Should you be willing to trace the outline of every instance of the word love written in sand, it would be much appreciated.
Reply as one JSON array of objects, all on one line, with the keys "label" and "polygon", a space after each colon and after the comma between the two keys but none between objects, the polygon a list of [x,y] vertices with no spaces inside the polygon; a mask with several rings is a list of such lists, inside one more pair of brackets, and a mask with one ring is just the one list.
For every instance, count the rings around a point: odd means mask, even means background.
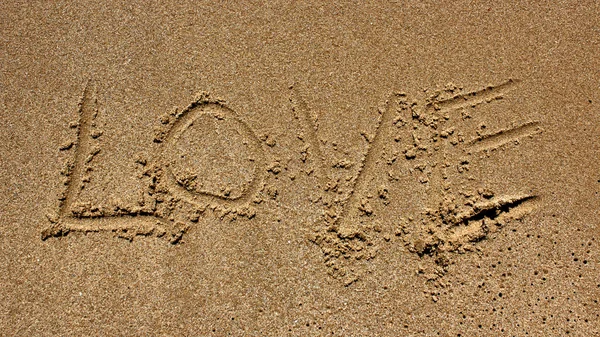
[{"label": "word love written in sand", "polygon": [[[378,121],[374,135],[363,134],[368,148],[354,176],[346,180],[347,190],[333,170],[353,166],[348,161],[329,166],[321,149],[316,120],[296,89],[292,86],[290,99],[295,119],[300,125],[298,137],[304,144],[301,154],[302,162],[312,166],[307,174],[316,177],[319,197],[316,201],[325,211],[314,226],[310,240],[320,247],[332,275],[343,279],[346,284],[354,283],[360,270],[357,264],[375,257],[378,245],[391,240],[381,226],[393,232],[411,251],[421,255],[435,256],[449,252],[469,250],[471,244],[481,240],[511,219],[521,216],[536,197],[530,193],[515,195],[495,196],[493,192],[462,181],[459,175],[469,170],[469,163],[475,156],[518,142],[521,138],[530,137],[542,131],[537,121],[530,121],[492,133],[478,132],[470,141],[457,129],[480,104],[496,102],[519,83],[515,80],[469,93],[454,86],[434,92],[423,102],[409,102],[405,94],[393,94],[378,111]],[[269,173],[278,173],[278,167],[267,163],[266,152],[273,140],[268,137],[260,137],[222,101],[213,99],[207,94],[201,94],[187,107],[181,111],[176,110],[163,116],[154,141],[160,145],[153,158],[136,160],[144,169],[140,177],[145,189],[135,204],[127,205],[120,201],[110,205],[96,205],[77,201],[90,180],[95,156],[101,151],[100,142],[102,132],[97,128],[98,102],[88,84],[79,103],[79,121],[70,125],[76,132],[76,139],[60,148],[75,153],[62,173],[66,190],[59,196],[59,211],[48,218],[52,224],[42,231],[42,239],[64,236],[73,232],[111,232],[130,240],[137,236],[152,236],[166,239],[173,244],[181,242],[182,237],[208,209],[218,213],[220,219],[255,218],[255,205],[262,203],[261,195],[275,197],[277,193],[264,184]],[[405,184],[421,185],[423,198],[434,202],[433,206],[387,225],[375,216],[373,196],[384,207],[390,204],[390,189]],[[216,131],[228,143],[224,146],[211,145],[210,131]],[[210,171],[228,184],[219,184],[202,178]],[[385,176],[385,183],[376,185],[381,176]],[[238,159],[238,167],[230,167],[234,159]],[[468,186],[474,186],[475,191],[468,191]],[[228,153],[232,148],[239,152]]]}]

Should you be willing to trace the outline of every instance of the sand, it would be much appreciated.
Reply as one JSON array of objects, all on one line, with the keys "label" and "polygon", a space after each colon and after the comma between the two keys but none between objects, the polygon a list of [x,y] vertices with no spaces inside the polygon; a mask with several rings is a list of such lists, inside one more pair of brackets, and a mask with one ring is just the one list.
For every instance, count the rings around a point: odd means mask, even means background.
[{"label": "sand", "polygon": [[600,336],[600,56],[600,9],[595,2],[521,3],[475,2],[287,3],[250,4],[176,3],[110,3],[1,3],[0,195],[0,334],[7,336],[536,336]]}]

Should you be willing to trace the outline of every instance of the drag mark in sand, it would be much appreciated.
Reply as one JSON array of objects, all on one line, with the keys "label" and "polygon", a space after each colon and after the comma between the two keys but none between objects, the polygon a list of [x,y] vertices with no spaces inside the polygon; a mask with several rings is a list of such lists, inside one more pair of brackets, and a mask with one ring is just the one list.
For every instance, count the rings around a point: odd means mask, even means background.
[{"label": "drag mark in sand", "polygon": [[[76,127],[76,140],[72,145],[75,149],[74,162],[69,164],[70,173],[67,174],[67,188],[59,206],[59,217],[63,218],[67,215],[67,211],[72,205],[74,199],[79,193],[81,189],[80,185],[83,177],[83,172],[86,158],[85,155],[90,150],[91,136],[90,138],[92,120],[97,113],[96,102],[95,98],[91,98],[90,87],[90,80],[85,86],[83,93],[78,104],[78,111],[79,121]],[[71,147],[65,149],[70,149]]]},{"label": "drag mark in sand", "polygon": [[481,136],[473,140],[468,144],[471,151],[483,151],[497,148],[510,142],[517,141],[522,138],[535,135],[543,131],[539,122],[529,122],[519,126],[499,131],[495,133]]},{"label": "drag mark in sand", "polygon": [[387,101],[384,108],[377,109],[380,116],[376,128],[376,132],[368,147],[359,169],[348,198],[345,202],[345,206],[342,213],[338,219],[341,231],[346,231],[353,226],[347,222],[353,221],[357,221],[358,213],[360,210],[360,198],[366,194],[369,187],[369,177],[373,177],[375,166],[377,159],[381,157],[385,141],[391,139],[391,134],[390,130],[393,126],[394,115],[393,106],[397,104],[397,100],[403,96],[394,94]]},{"label": "drag mark in sand", "polygon": [[455,110],[467,107],[475,107],[480,104],[485,103],[489,103],[495,100],[502,99],[506,93],[514,89],[520,82],[520,80],[510,79],[500,84],[493,86],[491,85],[479,90],[456,95],[450,98],[439,100],[435,100],[427,105],[427,109],[432,109],[444,111]]},{"label": "drag mark in sand", "polygon": [[324,188],[329,178],[329,173],[325,166],[325,159],[323,156],[320,146],[320,141],[317,135],[317,131],[318,131],[316,119],[311,115],[307,104],[300,94],[298,90],[295,86],[290,86],[291,92],[290,101],[292,105],[292,112],[294,116],[300,123],[303,133],[303,134],[298,137],[307,142],[308,144],[304,151],[306,153],[312,152],[312,156],[317,166],[317,176],[321,188]]}]

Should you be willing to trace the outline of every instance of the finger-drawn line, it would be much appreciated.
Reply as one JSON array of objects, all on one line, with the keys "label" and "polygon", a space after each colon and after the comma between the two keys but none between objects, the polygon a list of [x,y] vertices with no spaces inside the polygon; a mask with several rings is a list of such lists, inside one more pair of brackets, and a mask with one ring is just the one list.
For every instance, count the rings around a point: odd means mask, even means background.
[{"label": "finger-drawn line", "polygon": [[369,178],[373,178],[373,174],[377,161],[376,159],[381,157],[384,145],[383,146],[384,139],[391,139],[390,132],[393,125],[394,116],[392,112],[392,107],[397,99],[401,96],[398,94],[394,94],[386,101],[384,109],[379,109],[380,117],[377,123],[375,136],[368,145],[367,151],[362,161],[355,179],[352,188],[343,208],[342,214],[338,217],[337,222],[343,226],[344,222],[355,218],[358,214],[359,210],[360,196],[366,194],[369,187]]},{"label": "finger-drawn line", "polygon": [[325,158],[324,158],[320,148],[320,142],[317,135],[317,127],[310,115],[310,111],[305,100],[301,96],[296,86],[291,86],[292,94],[290,98],[292,105],[292,112],[294,115],[300,122],[314,157],[319,171],[317,175],[321,188],[325,187],[330,174],[325,167]]},{"label": "finger-drawn line", "polygon": [[[464,248],[465,244],[478,242],[484,239],[498,228],[506,225],[509,221],[520,218],[535,209],[539,197],[527,194],[528,195],[508,195],[478,202],[457,214],[443,205],[438,212],[429,214],[435,217],[430,219],[429,226],[421,233],[412,238],[409,249],[421,256],[426,255],[434,255],[445,252],[453,252]],[[492,223],[496,226],[491,228]]]},{"label": "finger-drawn line", "polygon": [[65,217],[56,225],[48,228],[42,233],[43,237],[58,236],[56,234],[65,235],[71,232],[87,233],[108,232],[113,232],[128,233],[133,236],[137,235],[161,237],[168,234],[173,234],[173,224],[168,221],[152,215],[143,216],[141,215],[130,215],[124,214],[122,215],[107,215],[95,217]]},{"label": "finger-drawn line", "polygon": [[199,205],[216,202],[234,206],[242,205],[248,202],[262,187],[266,170],[266,163],[263,146],[259,139],[248,125],[237,117],[234,111],[225,106],[224,104],[218,101],[209,101],[205,97],[194,102],[181,112],[174,124],[167,134],[162,148],[159,152],[158,157],[166,161],[165,151],[169,150],[180,138],[185,131],[199,118],[203,115],[208,115],[222,119],[230,118],[236,122],[240,127],[240,133],[248,139],[248,145],[254,155],[259,158],[254,158],[254,168],[253,177],[244,191],[239,196],[225,196],[208,191],[191,191],[178,182],[168,162],[164,163],[167,173],[166,177],[168,186],[172,193],[189,203]]},{"label": "finger-drawn line", "polygon": [[452,223],[457,224],[463,223],[472,220],[488,216],[493,218],[497,216],[496,212],[504,213],[508,212],[512,209],[523,204],[528,201],[534,200],[538,197],[534,195],[520,195],[516,196],[505,196],[488,201],[476,203],[473,207],[466,212],[458,214],[453,220]]},{"label": "finger-drawn line", "polygon": [[540,133],[542,129],[539,122],[532,121],[534,122],[529,122],[514,128],[507,129],[491,134],[481,136],[469,142],[469,149],[475,152],[497,148],[509,142],[518,140],[518,139]]},{"label": "finger-drawn line", "polygon": [[74,144],[75,150],[74,161],[70,172],[67,176],[67,187],[64,199],[60,202],[59,209],[59,218],[65,217],[72,204],[75,197],[79,194],[80,186],[83,176],[86,157],[86,153],[90,151],[91,135],[91,125],[94,113],[96,112],[96,99],[91,97],[90,90],[90,80],[86,84],[82,95],[78,104],[78,110],[79,122],[76,128],[76,140]]},{"label": "finger-drawn line", "polygon": [[432,109],[444,111],[454,110],[470,106],[475,106],[486,102],[490,102],[502,98],[505,93],[515,88],[516,85],[520,83],[520,80],[514,79],[510,79],[496,86],[489,86],[483,89],[463,94],[457,95],[451,98],[439,101],[434,101],[427,104],[426,109]]}]

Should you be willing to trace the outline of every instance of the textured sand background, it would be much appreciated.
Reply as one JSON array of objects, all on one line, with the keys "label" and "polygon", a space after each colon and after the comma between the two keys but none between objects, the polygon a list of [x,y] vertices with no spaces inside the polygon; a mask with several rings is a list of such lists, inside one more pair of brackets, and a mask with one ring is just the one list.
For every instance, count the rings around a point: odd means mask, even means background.
[{"label": "textured sand background", "polygon": [[0,3],[0,95],[0,334],[7,336],[173,335],[216,336],[600,336],[600,9],[596,2],[566,1],[542,3],[401,1],[372,4],[338,2],[333,5],[298,2],[227,4],[159,2],[134,3],[10,2]]}]

